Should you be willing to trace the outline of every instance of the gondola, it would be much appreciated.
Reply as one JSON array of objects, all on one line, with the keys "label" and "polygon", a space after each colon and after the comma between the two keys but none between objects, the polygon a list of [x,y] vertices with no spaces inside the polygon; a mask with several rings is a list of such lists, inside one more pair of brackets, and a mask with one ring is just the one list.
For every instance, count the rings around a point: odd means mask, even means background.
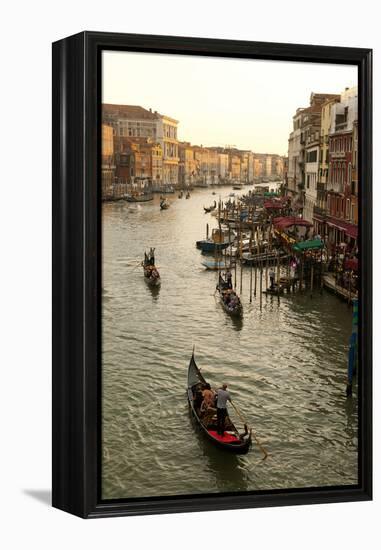
[{"label": "gondola", "polygon": [[188,191],[185,198],[188,199],[189,199],[191,195],[190,194]]},{"label": "gondola", "polygon": [[149,254],[144,253],[144,259],[142,262],[143,272],[144,276],[144,280],[152,287],[160,285],[161,281],[160,275],[156,266],[155,265],[154,248],[151,248]]},{"label": "gondola", "polygon": [[229,315],[237,317],[242,317],[243,313],[243,307],[240,299],[238,295],[229,285],[219,273],[219,281],[215,289],[219,291],[221,304],[224,309]]},{"label": "gondola", "polygon": [[216,201],[214,201],[214,204],[212,206],[208,207],[203,207],[206,214],[207,213],[211,212],[216,209],[217,205]]},{"label": "gondola", "polygon": [[183,196],[183,191],[181,191],[178,196],[178,197],[180,200]]},{"label": "gondola", "polygon": [[170,205],[168,201],[166,199],[162,199],[160,202],[160,209],[163,210],[168,209]]},{"label": "gondola", "polygon": [[212,416],[208,415],[209,420],[205,421],[197,405],[197,393],[205,387],[206,381],[196,364],[193,351],[188,370],[188,386],[187,393],[190,410],[192,415],[203,433],[209,441],[219,448],[237,454],[246,454],[250,448],[251,442],[251,430],[249,431],[245,423],[244,428],[244,433],[240,434],[228,414],[225,421],[225,430],[223,436],[217,435],[217,421],[216,416]]}]

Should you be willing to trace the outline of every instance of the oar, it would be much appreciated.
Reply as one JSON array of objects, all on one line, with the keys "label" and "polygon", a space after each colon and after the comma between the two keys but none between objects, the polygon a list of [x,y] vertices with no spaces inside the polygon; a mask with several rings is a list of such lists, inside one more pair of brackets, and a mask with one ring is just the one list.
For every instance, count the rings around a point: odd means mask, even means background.
[{"label": "oar", "polygon": [[[268,454],[267,452],[261,444],[260,442],[253,431],[251,430],[253,436],[257,444],[264,455],[264,456],[263,460],[267,458]],[[245,425],[247,425],[247,423],[245,419],[243,417],[241,413],[237,407],[236,407],[232,401],[230,402],[241,420],[244,424]]]}]

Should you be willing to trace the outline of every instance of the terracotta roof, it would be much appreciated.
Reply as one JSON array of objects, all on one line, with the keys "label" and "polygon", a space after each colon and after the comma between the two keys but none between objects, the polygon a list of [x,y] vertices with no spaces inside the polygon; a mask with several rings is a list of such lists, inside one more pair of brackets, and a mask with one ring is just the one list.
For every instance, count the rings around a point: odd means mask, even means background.
[{"label": "terracotta roof", "polygon": [[148,110],[140,106],[111,104],[104,103],[102,104],[103,114],[113,115],[123,117],[127,117],[131,119],[142,120],[140,119],[156,120],[162,116],[159,113]]}]

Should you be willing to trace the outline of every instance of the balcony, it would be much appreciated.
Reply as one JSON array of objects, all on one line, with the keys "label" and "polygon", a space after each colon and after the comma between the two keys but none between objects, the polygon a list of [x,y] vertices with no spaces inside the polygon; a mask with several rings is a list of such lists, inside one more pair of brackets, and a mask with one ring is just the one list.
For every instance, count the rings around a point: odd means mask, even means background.
[{"label": "balcony", "polygon": [[323,218],[325,218],[327,214],[325,208],[322,208],[318,206],[314,205],[313,209],[313,213],[316,215],[321,216]]}]

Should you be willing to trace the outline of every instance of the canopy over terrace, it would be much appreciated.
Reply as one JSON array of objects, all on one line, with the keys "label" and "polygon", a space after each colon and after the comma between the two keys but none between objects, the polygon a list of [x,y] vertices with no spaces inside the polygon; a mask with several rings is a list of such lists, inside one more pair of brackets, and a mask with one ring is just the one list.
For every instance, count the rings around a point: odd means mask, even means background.
[{"label": "canopy over terrace", "polygon": [[338,229],[339,231],[343,231],[345,234],[353,239],[357,239],[358,233],[358,226],[340,219],[331,218],[327,218],[327,225],[334,228]]},{"label": "canopy over terrace", "polygon": [[287,229],[294,226],[297,226],[312,227],[312,224],[308,221],[303,219],[296,216],[289,216],[285,217],[278,217],[273,219],[273,223],[275,228],[281,230]]},{"label": "canopy over terrace", "polygon": [[293,251],[300,252],[304,251],[322,249],[324,246],[324,242],[320,239],[316,239],[312,240],[309,240],[296,243],[293,247]]},{"label": "canopy over terrace", "polygon": [[[266,200],[263,204],[264,207],[268,210],[280,210],[286,206],[288,201],[288,197],[275,197],[274,195],[274,198]],[[265,195],[266,197],[266,192]]]}]

